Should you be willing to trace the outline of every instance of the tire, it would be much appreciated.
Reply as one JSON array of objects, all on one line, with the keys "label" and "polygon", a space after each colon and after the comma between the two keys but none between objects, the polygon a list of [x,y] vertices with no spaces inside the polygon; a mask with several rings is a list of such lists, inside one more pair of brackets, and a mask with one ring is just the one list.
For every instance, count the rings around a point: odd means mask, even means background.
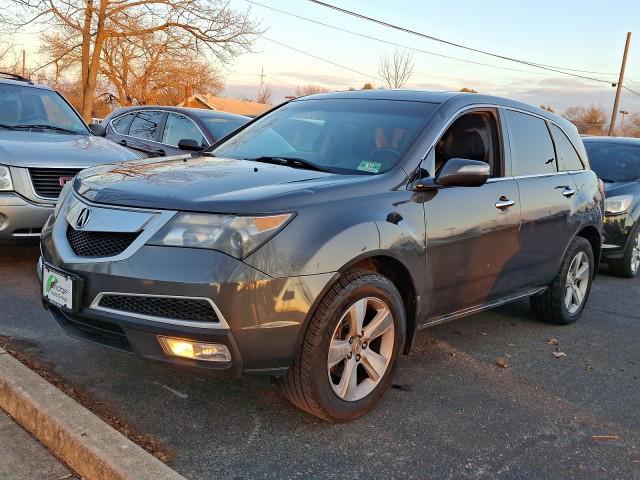
[{"label": "tire", "polygon": [[610,274],[611,273],[616,276],[626,278],[634,278],[640,271],[640,222],[637,222],[631,231],[624,251],[623,257],[619,259],[613,259],[608,261]]},{"label": "tire", "polygon": [[[311,414],[330,422],[343,422],[363,416],[373,408],[390,386],[397,357],[403,348],[405,337],[405,313],[402,299],[398,291],[391,281],[379,274],[362,269],[345,273],[325,295],[314,311],[290,369],[280,382],[283,391],[292,403]],[[361,336],[356,336],[357,325],[362,325]],[[378,375],[374,381],[371,371]],[[374,319],[380,328],[374,328]]]},{"label": "tire", "polygon": [[[533,311],[546,322],[562,325],[568,325],[578,320],[588,300],[595,271],[594,254],[590,243],[584,237],[575,237],[568,248],[557,275],[546,291],[540,294],[530,298],[530,304]],[[584,262],[588,262],[588,271],[580,274],[580,278],[575,281],[572,280],[576,275],[576,268],[582,270]],[[571,285],[578,289],[582,295],[582,299],[578,302],[577,292]],[[571,269],[571,278],[568,278]],[[570,293],[572,298],[567,299]]]}]

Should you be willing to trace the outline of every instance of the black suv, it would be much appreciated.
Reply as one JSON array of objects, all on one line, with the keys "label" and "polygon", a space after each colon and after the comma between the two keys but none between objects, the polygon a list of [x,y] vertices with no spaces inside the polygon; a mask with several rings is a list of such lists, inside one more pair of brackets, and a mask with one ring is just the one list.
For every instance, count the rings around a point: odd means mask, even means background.
[{"label": "black suv", "polygon": [[585,307],[601,249],[602,193],[596,176],[589,168],[584,147],[574,126],[556,115],[518,102],[483,95],[416,91],[377,90],[316,95],[291,101],[250,122],[208,152],[188,158],[146,160],[85,170],[77,177],[42,234],[42,289],[44,300],[56,321],[69,334],[155,359],[233,377],[252,372],[279,376],[286,395],[299,407],[331,422],[352,419],[369,411],[389,387],[398,355],[409,353],[417,330],[526,297],[541,318],[561,325],[576,321]]},{"label": "black suv", "polygon": [[608,264],[610,272],[618,276],[629,278],[635,277],[640,271],[640,139],[620,137],[586,137],[584,142],[592,168],[605,184],[604,221],[605,242],[603,246],[603,261]]}]

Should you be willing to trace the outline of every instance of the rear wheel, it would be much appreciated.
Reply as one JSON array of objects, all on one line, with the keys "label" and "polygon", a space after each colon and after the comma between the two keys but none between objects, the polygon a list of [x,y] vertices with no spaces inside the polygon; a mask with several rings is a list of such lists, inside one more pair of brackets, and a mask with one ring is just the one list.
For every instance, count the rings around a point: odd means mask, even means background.
[{"label": "rear wheel", "polygon": [[556,278],[545,292],[530,299],[531,307],[536,314],[546,321],[553,323],[564,325],[575,322],[580,316],[585,306],[590,293],[594,270],[594,257],[591,245],[584,237],[576,237],[568,248]]},{"label": "rear wheel", "polygon": [[632,230],[626,245],[623,256],[621,259],[608,260],[610,272],[617,276],[627,278],[633,278],[639,273],[640,269],[640,222],[638,222]]},{"label": "rear wheel", "polygon": [[314,312],[293,364],[281,383],[284,393],[296,406],[318,417],[334,422],[350,420],[362,416],[372,409],[390,385],[397,355],[404,343],[405,315],[401,296],[390,280],[374,272],[355,271],[346,273],[325,296]]}]

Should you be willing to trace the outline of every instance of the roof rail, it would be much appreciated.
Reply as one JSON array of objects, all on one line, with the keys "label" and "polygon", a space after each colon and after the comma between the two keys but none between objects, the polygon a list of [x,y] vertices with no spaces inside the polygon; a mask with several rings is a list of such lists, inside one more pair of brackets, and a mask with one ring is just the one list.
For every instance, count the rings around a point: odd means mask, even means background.
[{"label": "roof rail", "polygon": [[31,80],[20,75],[2,71],[0,71],[0,77],[4,77],[13,80],[26,82],[31,84],[33,83]]}]

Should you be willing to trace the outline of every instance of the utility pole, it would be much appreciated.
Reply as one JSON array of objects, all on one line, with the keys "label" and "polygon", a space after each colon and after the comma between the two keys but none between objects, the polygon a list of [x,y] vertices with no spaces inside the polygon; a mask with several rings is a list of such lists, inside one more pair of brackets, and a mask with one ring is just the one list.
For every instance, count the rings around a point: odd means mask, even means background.
[{"label": "utility pole", "polygon": [[264,73],[264,67],[261,68],[261,73],[259,76],[260,78],[260,82],[258,96],[258,100],[259,102],[262,97],[263,88],[264,82],[264,77],[266,76]]},{"label": "utility pole", "polygon": [[25,78],[26,78],[26,50],[23,49],[22,52],[22,77]]},{"label": "utility pole", "polygon": [[624,120],[626,115],[629,114],[629,111],[621,110],[619,112],[622,116],[621,122],[621,126],[620,129],[623,136],[624,134]]},{"label": "utility pole", "polygon": [[625,46],[621,68],[616,93],[609,129],[608,135],[611,136],[614,134],[615,128],[616,116],[618,111],[623,84],[625,70],[631,35],[631,31],[627,33]]}]

